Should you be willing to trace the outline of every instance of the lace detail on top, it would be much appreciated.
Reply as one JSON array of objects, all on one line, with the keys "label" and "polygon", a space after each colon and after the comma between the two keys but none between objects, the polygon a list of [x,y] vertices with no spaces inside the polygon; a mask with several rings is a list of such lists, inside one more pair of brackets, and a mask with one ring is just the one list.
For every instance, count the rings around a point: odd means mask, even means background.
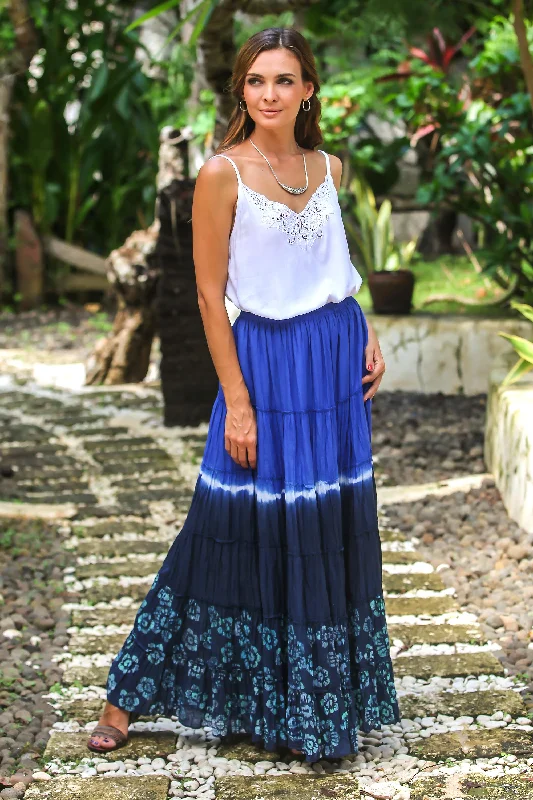
[{"label": "lace detail on top", "polygon": [[262,223],[268,227],[274,227],[286,234],[289,244],[309,247],[319,238],[323,235],[325,223],[334,212],[329,183],[330,177],[328,173],[325,179],[317,188],[302,211],[297,212],[280,202],[270,200],[262,194],[255,191],[241,181],[241,185],[250,199],[257,207],[261,216]]}]

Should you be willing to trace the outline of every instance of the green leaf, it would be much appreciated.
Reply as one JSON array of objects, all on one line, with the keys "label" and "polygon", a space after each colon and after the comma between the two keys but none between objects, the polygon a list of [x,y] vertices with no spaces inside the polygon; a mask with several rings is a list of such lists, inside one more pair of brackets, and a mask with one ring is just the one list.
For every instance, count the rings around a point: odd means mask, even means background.
[{"label": "green leaf", "polygon": [[529,305],[515,301],[511,301],[511,306],[518,311],[529,320],[533,322],[533,307]]},{"label": "green leaf", "polygon": [[189,43],[190,45],[194,45],[201,34],[212,13],[219,3],[219,0],[204,0],[204,1],[199,8],[201,7],[201,11],[190,38]]},{"label": "green leaf", "polygon": [[516,382],[524,375],[533,369],[533,364],[521,358],[520,358],[511,369],[502,382],[501,386],[506,386]]},{"label": "green leaf", "polygon": [[520,357],[533,364],[533,343],[521,337],[507,334],[502,332],[498,332],[499,335],[509,340]]},{"label": "green leaf", "polygon": [[[151,9],[147,12],[136,19],[125,28],[125,32],[127,33],[138,27],[154,17],[168,10],[179,7],[181,0],[167,0]],[[185,21],[185,18],[182,23]]]}]

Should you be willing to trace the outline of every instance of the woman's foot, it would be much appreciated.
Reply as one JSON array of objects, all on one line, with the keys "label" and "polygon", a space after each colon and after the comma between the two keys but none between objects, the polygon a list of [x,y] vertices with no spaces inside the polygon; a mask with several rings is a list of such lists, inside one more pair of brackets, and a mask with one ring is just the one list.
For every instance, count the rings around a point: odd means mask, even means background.
[{"label": "woman's foot", "polygon": [[[130,715],[130,713],[107,702],[104,710],[98,722],[98,725],[110,726],[116,728],[127,737]],[[92,734],[88,742],[93,746],[105,750],[113,750],[116,746],[116,742],[111,735],[107,736],[104,734]]]}]

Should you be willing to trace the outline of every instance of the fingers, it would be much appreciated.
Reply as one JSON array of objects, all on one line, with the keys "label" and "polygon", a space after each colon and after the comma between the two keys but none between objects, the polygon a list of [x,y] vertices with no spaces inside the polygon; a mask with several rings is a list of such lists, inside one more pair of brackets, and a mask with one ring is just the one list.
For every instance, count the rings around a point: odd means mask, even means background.
[{"label": "fingers", "polygon": [[252,411],[251,418],[236,421],[231,414],[226,416],[226,425],[224,439],[225,448],[228,453],[235,462],[245,469],[249,468],[256,469],[257,431],[255,416]]},{"label": "fingers", "polygon": [[378,390],[385,371],[385,363],[382,357],[376,354],[374,357],[374,369],[362,378],[362,384],[370,383],[371,385],[368,390],[363,396],[363,402],[373,398]]}]

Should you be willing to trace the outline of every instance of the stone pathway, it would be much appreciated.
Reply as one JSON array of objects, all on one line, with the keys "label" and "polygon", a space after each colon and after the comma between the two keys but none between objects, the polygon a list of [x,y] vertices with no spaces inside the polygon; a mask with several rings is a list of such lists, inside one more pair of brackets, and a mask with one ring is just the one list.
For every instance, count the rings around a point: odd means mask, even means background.
[{"label": "stone pathway", "polygon": [[[162,800],[167,797],[214,800],[318,800],[322,798],[356,799],[431,800],[460,797],[533,799],[533,726],[523,699],[521,679],[505,674],[498,643],[490,639],[474,614],[459,607],[448,564],[432,564],[418,550],[423,544],[408,524],[396,525],[388,504],[380,509],[386,601],[398,693],[403,717],[401,723],[361,736],[359,754],[338,762],[322,761],[312,767],[301,760],[259,751],[245,740],[225,747],[208,730],[186,729],[174,719],[144,717],[132,726],[129,745],[105,757],[91,757],[84,744],[103,707],[108,666],[130,629],[136,611],[188,511],[207,429],[166,429],[160,425],[160,401],[156,390],[95,390],[77,394],[27,387],[0,391],[0,421],[5,432],[1,466],[14,469],[0,481],[0,498],[21,513],[53,508],[63,517],[54,523],[70,564],[63,571],[65,595],[61,613],[68,616],[65,643],[50,657],[63,676],[45,697],[59,718],[28,788],[20,783],[0,791],[0,797],[39,800],[95,800],[104,794],[110,800]],[[479,448],[475,436],[468,447]]]}]

